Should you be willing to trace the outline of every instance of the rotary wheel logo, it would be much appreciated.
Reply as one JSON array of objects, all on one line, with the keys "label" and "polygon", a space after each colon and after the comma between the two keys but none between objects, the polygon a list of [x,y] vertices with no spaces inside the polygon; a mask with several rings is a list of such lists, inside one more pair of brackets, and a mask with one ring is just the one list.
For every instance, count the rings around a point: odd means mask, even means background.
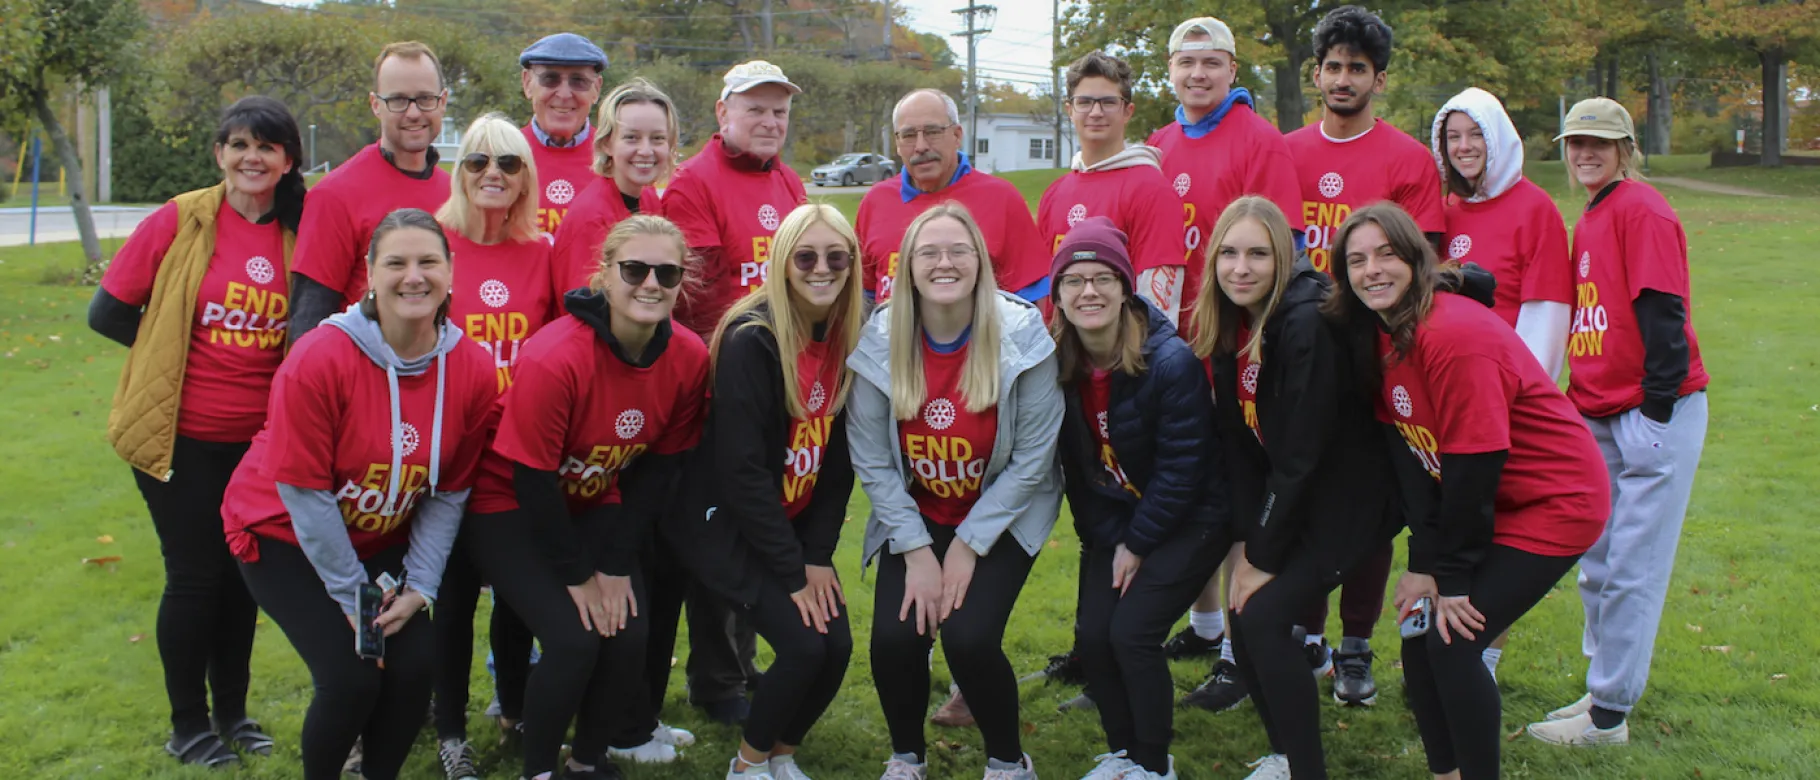
[{"label": "rotary wheel logo", "polygon": [[771,204],[764,204],[758,211],[758,219],[762,227],[766,230],[771,231],[775,231],[778,227],[780,223],[780,219],[778,211]]},{"label": "rotary wheel logo", "polygon": [[1583,252],[1579,260],[1578,269],[1579,273],[1582,278],[1587,278],[1590,274],[1590,252]]},{"label": "rotary wheel logo", "polygon": [[1173,188],[1179,197],[1185,197],[1191,186],[1192,181],[1190,176],[1186,173],[1181,173],[1175,179],[1173,183]]},{"label": "rotary wheel logo", "polygon": [[500,308],[508,303],[510,295],[509,290],[503,282],[495,279],[489,279],[479,286],[478,294],[481,301],[492,308]]},{"label": "rotary wheel logo", "polygon": [[257,284],[267,284],[273,281],[276,274],[274,265],[264,256],[255,256],[247,260],[245,270],[248,277]]},{"label": "rotary wheel logo", "polygon": [[1072,228],[1087,217],[1086,209],[1083,204],[1076,204],[1069,209],[1067,216],[1067,222],[1070,228]]},{"label": "rotary wheel logo", "polygon": [[1470,251],[1472,244],[1472,240],[1468,234],[1461,234],[1456,236],[1449,242],[1448,249],[1449,258],[1458,259],[1467,255]]},{"label": "rotary wheel logo", "polygon": [[1256,395],[1260,370],[1260,366],[1254,363],[1247,366],[1241,376],[1241,380],[1244,390],[1248,393]]},{"label": "rotary wheel logo", "polygon": [[1398,415],[1407,418],[1413,413],[1412,401],[1409,394],[1404,386],[1398,385],[1393,388],[1392,395],[1392,404]]},{"label": "rotary wheel logo", "polygon": [[645,422],[645,414],[641,411],[634,408],[623,412],[618,415],[615,422],[615,430],[618,436],[623,439],[631,439],[641,432]]},{"label": "rotary wheel logo", "polygon": [[420,442],[420,437],[416,428],[408,423],[401,423],[397,429],[393,446],[400,451],[402,457],[408,457],[414,453]]},{"label": "rotary wheel logo", "polygon": [[823,407],[827,399],[827,393],[825,387],[820,381],[816,381],[812,386],[807,401],[808,409],[812,412],[819,412]]},{"label": "rotary wheel logo", "polygon": [[1103,440],[1109,438],[1108,416],[1106,411],[1101,411],[1097,413],[1097,420],[1099,435]]},{"label": "rotary wheel logo", "polygon": [[928,403],[925,408],[924,415],[924,422],[935,430],[940,431],[948,429],[955,422],[956,416],[955,405],[950,400],[943,398],[938,398]]},{"label": "rotary wheel logo", "polygon": [[1320,177],[1317,185],[1318,189],[1323,196],[1330,199],[1339,196],[1343,190],[1344,186],[1343,178],[1337,172],[1328,172]]},{"label": "rotary wheel logo", "polygon": [[557,179],[552,181],[546,186],[545,195],[547,200],[556,205],[566,205],[571,202],[575,194],[575,187],[565,179]]}]

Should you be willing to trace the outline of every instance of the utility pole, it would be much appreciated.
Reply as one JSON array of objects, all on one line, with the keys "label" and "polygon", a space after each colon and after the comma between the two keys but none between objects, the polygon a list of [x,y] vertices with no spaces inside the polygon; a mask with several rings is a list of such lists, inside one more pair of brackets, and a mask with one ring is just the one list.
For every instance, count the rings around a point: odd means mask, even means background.
[{"label": "utility pole", "polygon": [[1062,141],[1063,101],[1061,76],[1060,43],[1059,0],[1052,0],[1052,91],[1055,127],[1053,137],[1054,152],[1052,159],[1054,168],[1062,168]]},{"label": "utility pole", "polygon": [[978,38],[989,33],[997,8],[991,5],[981,5],[973,1],[966,7],[952,11],[965,17],[966,30],[951,35],[967,38],[967,122],[968,156],[973,157],[977,149],[978,87],[976,60]]},{"label": "utility pole", "polygon": [[770,52],[774,47],[773,9],[772,0],[764,0],[761,15],[763,44],[765,51]]}]

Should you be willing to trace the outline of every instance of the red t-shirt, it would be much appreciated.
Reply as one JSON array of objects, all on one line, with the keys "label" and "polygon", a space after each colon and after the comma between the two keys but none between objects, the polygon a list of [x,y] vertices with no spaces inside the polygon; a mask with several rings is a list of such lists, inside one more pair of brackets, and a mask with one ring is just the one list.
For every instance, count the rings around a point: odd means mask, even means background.
[{"label": "red t-shirt", "polygon": [[1661,194],[1644,183],[1625,180],[1581,218],[1574,231],[1572,253],[1577,281],[1573,323],[1567,351],[1570,371],[1569,396],[1582,414],[1591,417],[1611,416],[1639,406],[1643,403],[1644,347],[1632,304],[1645,288],[1682,298],[1688,317],[1685,330],[1691,364],[1679,393],[1684,395],[1704,389],[1708,383],[1693,326],[1686,237],[1679,219]]},{"label": "red t-shirt", "polygon": [[1189,138],[1180,124],[1174,121],[1152,133],[1146,143],[1162,151],[1162,172],[1181,201],[1186,270],[1180,322],[1188,322],[1203,279],[1208,247],[1215,223],[1231,202],[1245,195],[1260,195],[1274,202],[1284,213],[1292,229],[1303,230],[1302,197],[1295,173],[1295,163],[1282,134],[1248,105],[1237,102],[1212,132],[1198,138]]},{"label": "red t-shirt", "polygon": [[[339,327],[315,328],[295,345],[273,383],[271,423],[258,434],[230,480],[222,506],[226,535],[236,557],[249,562],[258,560],[256,537],[297,545],[290,517],[276,490],[279,482],[305,489],[333,491],[353,545],[361,559],[409,540],[409,522],[430,488],[430,464],[437,400],[437,366],[417,376],[398,376],[402,462],[399,491],[389,514],[386,507],[394,453],[387,373],[367,357]],[[485,442],[485,427],[496,395],[494,374],[484,349],[464,339],[447,356],[437,490],[446,492],[470,488]]]},{"label": "red t-shirt", "polygon": [[1498,198],[1474,204],[1455,197],[1446,198],[1444,248],[1448,259],[1462,263],[1474,262],[1493,274],[1497,281],[1494,311],[1514,328],[1522,303],[1535,300],[1572,304],[1573,286],[1566,229],[1560,213],[1550,195],[1524,177]]},{"label": "red t-shirt", "polygon": [[[215,218],[215,248],[198,290],[176,421],[179,436],[211,442],[249,442],[265,423],[272,380],[282,360],[288,313],[288,285],[282,228],[276,223],[251,224],[224,201]],[[158,272],[178,232],[178,210],[174,201],[161,207],[140,224],[111,261],[100,286],[127,305],[143,306],[149,301]]]},{"label": "red t-shirt", "polygon": [[597,177],[592,171],[593,157],[592,133],[587,139],[568,147],[556,148],[545,146],[528,123],[521,130],[531,149],[541,190],[538,213],[538,223],[547,243],[553,239],[578,193]]},{"label": "red t-shirt", "polygon": [[835,418],[833,401],[838,385],[842,363],[838,356],[830,356],[829,341],[818,342],[810,341],[798,356],[796,368],[799,399],[803,402],[806,418],[791,418],[782,499],[787,516],[793,520],[809,505],[823,462]]},{"label": "red t-shirt", "polygon": [[974,169],[938,192],[921,194],[906,203],[901,199],[902,176],[879,181],[865,194],[857,211],[855,227],[861,246],[864,289],[874,292],[880,303],[890,297],[904,235],[912,221],[933,206],[956,200],[966,207],[980,227],[993,267],[998,288],[1015,293],[1047,277],[1051,259],[1025,200],[1011,183]]},{"label": "red t-shirt", "polygon": [[1080,383],[1081,407],[1085,421],[1095,436],[1099,462],[1113,480],[1134,496],[1142,497],[1140,491],[1133,486],[1119,463],[1109,436],[1108,413],[1110,390],[1110,372],[1095,369],[1090,372],[1088,380]]},{"label": "red t-shirt", "polygon": [[453,256],[454,277],[450,316],[465,334],[492,354],[500,393],[512,384],[512,371],[523,341],[550,321],[559,311],[550,284],[549,244],[541,240],[520,242],[504,241],[490,246],[477,244],[451,229],[446,232]]},{"label": "red t-shirt", "polygon": [[995,406],[982,412],[968,412],[959,392],[960,378],[968,352],[966,346],[950,354],[938,354],[926,344],[922,345],[927,399],[920,414],[911,420],[898,422],[900,448],[913,476],[910,492],[922,514],[939,524],[952,527],[962,523],[981,494],[984,473],[996,439],[998,411]]},{"label": "red t-shirt", "polygon": [[1326,138],[1318,121],[1284,136],[1296,166],[1296,180],[1300,186],[1308,256],[1316,269],[1332,272],[1331,255],[1344,249],[1332,246],[1333,235],[1353,210],[1382,201],[1396,202],[1425,233],[1443,233],[1445,226],[1440,183],[1431,149],[1379,118],[1371,129],[1344,142]]},{"label": "red t-shirt", "polygon": [[451,192],[451,176],[438,166],[427,179],[419,179],[401,172],[381,155],[378,143],[364,148],[309,189],[296,243],[294,271],[343,294],[345,304],[355,303],[366,291],[365,260],[373,230],[386,215],[401,208],[417,208],[434,214]]},{"label": "red t-shirt", "polygon": [[1092,216],[1106,216],[1127,235],[1130,258],[1135,272],[1139,274],[1157,267],[1181,264],[1183,255],[1182,234],[1177,225],[1176,198],[1158,169],[1147,164],[1111,170],[1092,172],[1071,171],[1052,183],[1040,199],[1037,224],[1048,253],[1053,258],[1067,232],[1080,222]]},{"label": "red t-shirt", "polygon": [[[616,183],[610,178],[594,177],[570,205],[560,228],[556,231],[551,256],[552,280],[556,288],[556,300],[560,303],[561,296],[569,290],[589,286],[591,277],[598,271],[601,261],[601,247],[612,228],[619,222],[631,216],[632,212],[626,207]],[[639,214],[661,215],[663,208],[656,188],[645,187],[640,196]]]},{"label": "red t-shirt", "polygon": [[777,158],[764,170],[756,169],[749,155],[731,156],[717,134],[707,145],[678,169],[662,200],[664,215],[680,227],[692,249],[718,250],[715,266],[700,268],[701,289],[677,304],[676,320],[705,338],[711,334],[723,312],[735,301],[761,285],[766,277],[773,235],[783,219],[807,198],[799,175]]},{"label": "red t-shirt", "polygon": [[1252,336],[1247,317],[1241,316],[1239,328],[1236,335],[1237,343],[1236,365],[1237,377],[1236,395],[1244,422],[1261,444],[1263,443],[1256,405],[1257,393],[1261,364],[1252,362],[1247,347]]},{"label": "red t-shirt", "polygon": [[[1599,450],[1586,425],[1515,332],[1479,303],[1448,293],[1438,293],[1428,319],[1419,326],[1411,353],[1387,365],[1377,405],[1378,419],[1393,424],[1433,478],[1441,480],[1440,454],[1474,454],[1509,450],[1495,497],[1494,542],[1539,555],[1561,556],[1580,555],[1600,537],[1610,510],[1610,482]],[[1391,350],[1389,334],[1379,334],[1379,355],[1388,359]]]},{"label": "red t-shirt", "polygon": [[662,355],[650,367],[636,368],[621,361],[590,325],[569,314],[552,322],[525,344],[512,387],[501,400],[503,412],[470,504],[472,512],[490,514],[519,508],[512,477],[514,462],[538,470],[556,472],[572,514],[621,501],[616,476],[647,451],[669,455],[691,449],[699,439],[708,387],[708,350],[698,337],[683,329],[674,329]]}]

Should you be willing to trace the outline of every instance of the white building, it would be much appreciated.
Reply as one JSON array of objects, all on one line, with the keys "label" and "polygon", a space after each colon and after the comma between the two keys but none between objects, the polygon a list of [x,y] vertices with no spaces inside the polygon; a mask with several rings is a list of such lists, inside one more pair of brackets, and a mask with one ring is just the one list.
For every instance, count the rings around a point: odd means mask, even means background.
[{"label": "white building", "polygon": [[1054,127],[1028,115],[1028,114],[979,114],[978,119],[978,137],[974,139],[971,160],[973,167],[986,172],[998,173],[1021,170],[1054,168],[1059,161],[1061,167],[1067,167],[1075,152],[1075,140],[1072,127],[1063,127],[1061,150],[1056,149]]}]

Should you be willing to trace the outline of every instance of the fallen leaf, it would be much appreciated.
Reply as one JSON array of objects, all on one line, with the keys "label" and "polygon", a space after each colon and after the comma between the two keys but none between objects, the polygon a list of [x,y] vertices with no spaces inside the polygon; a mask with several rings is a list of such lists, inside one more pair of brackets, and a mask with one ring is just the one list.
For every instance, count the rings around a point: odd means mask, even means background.
[{"label": "fallen leaf", "polygon": [[1060,546],[1060,542],[1056,540],[1049,540],[1047,543],[1048,548],[1053,549],[1058,549]]},{"label": "fallen leaf", "polygon": [[133,643],[137,643],[144,639],[146,635],[142,633],[138,633],[140,634],[135,634],[129,637],[129,642]]},{"label": "fallen leaf", "polygon": [[1029,722],[1025,722],[1023,725],[1023,731],[1025,735],[1034,735],[1037,730],[1036,724]]},{"label": "fallen leaf", "polygon": [[1217,772],[1222,769],[1223,765],[1223,761],[1216,761],[1212,766],[1210,771]]},{"label": "fallen leaf", "polygon": [[1789,675],[1781,673],[1770,675],[1770,681],[1782,681],[1787,679]]},{"label": "fallen leaf", "polygon": [[1344,721],[1337,721],[1336,726],[1337,730],[1344,731],[1349,730],[1350,726]]},{"label": "fallen leaf", "polygon": [[116,555],[114,556],[103,556],[91,558],[84,558],[80,561],[85,564],[90,564],[100,566],[108,564],[120,562],[122,560],[121,556]]},{"label": "fallen leaf", "polygon": [[1729,654],[1732,650],[1732,646],[1728,645],[1717,645],[1713,646],[1701,646],[1702,651],[1718,652],[1724,654]]},{"label": "fallen leaf", "polygon": [[97,543],[106,544],[112,544],[116,540],[110,535],[102,535],[96,538]]},{"label": "fallen leaf", "polygon": [[54,334],[47,337],[50,341],[55,342],[61,342],[61,336]]},{"label": "fallen leaf", "polygon": [[1686,629],[1692,632],[1699,633],[1703,632],[1703,627],[1698,625],[1692,624],[1686,624]]},{"label": "fallen leaf", "polygon": [[1526,729],[1520,728],[1507,736],[1506,741],[1509,742],[1514,742],[1524,734],[1525,730]]},{"label": "fallen leaf", "polygon": [[847,516],[843,518],[843,523],[852,523],[852,516]]},{"label": "fallen leaf", "polygon": [[1673,736],[1673,730],[1666,722],[1658,721],[1658,725],[1661,732],[1665,735]]}]

